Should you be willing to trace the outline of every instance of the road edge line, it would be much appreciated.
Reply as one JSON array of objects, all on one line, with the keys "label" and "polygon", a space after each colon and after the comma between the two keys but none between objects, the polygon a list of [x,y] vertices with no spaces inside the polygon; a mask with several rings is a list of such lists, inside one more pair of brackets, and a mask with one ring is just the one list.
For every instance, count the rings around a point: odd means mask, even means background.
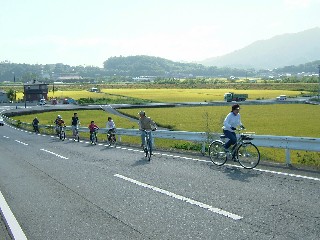
[{"label": "road edge line", "polygon": [[5,199],[1,191],[0,192],[0,211],[8,230],[10,235],[14,238],[12,239],[23,240],[27,240],[27,238],[24,233],[15,217]]}]

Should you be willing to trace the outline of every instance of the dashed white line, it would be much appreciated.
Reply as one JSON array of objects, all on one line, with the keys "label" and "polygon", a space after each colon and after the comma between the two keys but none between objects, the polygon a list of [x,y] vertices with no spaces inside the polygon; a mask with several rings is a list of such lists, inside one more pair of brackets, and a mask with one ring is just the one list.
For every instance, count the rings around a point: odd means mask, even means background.
[{"label": "dashed white line", "polygon": [[235,220],[239,220],[244,218],[240,216],[226,211],[218,208],[213,207],[209,205],[192,199],[182,196],[154,186],[140,182],[136,180],[129,178],[119,174],[115,174],[114,176],[130,182],[138,185],[152,190],[166,195],[174,198],[188,203],[208,210],[217,214],[219,214],[232,219]]},{"label": "dashed white line", "polygon": [[63,159],[70,159],[68,158],[53,152],[49,151],[45,149],[41,149],[39,150],[44,151],[51,154]]},{"label": "dashed white line", "polygon": [[28,146],[28,144],[20,141],[18,140],[14,140],[17,142],[23,145]]}]

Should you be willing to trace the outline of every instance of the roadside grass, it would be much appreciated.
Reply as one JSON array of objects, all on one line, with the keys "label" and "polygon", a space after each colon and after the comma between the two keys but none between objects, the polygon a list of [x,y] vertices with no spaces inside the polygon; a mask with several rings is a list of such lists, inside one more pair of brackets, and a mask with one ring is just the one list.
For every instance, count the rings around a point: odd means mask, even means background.
[{"label": "roadside grass", "polygon": [[[295,136],[298,137],[312,137],[319,138],[320,126],[317,121],[320,117],[319,105],[295,104],[276,104],[274,105],[242,105],[240,113],[243,123],[248,131],[261,135]],[[222,106],[205,106],[201,107],[183,107],[161,108],[151,108],[145,109],[147,116],[149,116],[161,126],[173,130],[200,132],[213,132],[217,133],[222,132],[222,124],[225,117],[230,111],[230,107]],[[114,120],[118,128],[138,128],[138,124],[127,119],[99,110],[77,110],[81,122],[81,126],[88,126],[91,120],[94,120],[99,127],[104,128],[108,117],[111,116]],[[67,126],[71,124],[71,118],[74,111],[57,111],[36,114],[19,116],[13,117],[13,119],[31,123],[35,115],[39,118],[40,124],[47,125],[52,125],[57,115],[61,115],[66,121]],[[291,151],[291,160],[293,164],[300,164],[320,167],[320,152]],[[185,141],[161,139],[155,139],[156,147],[168,149],[180,149],[196,151],[200,151],[201,144]],[[259,147],[261,154],[263,160],[273,161],[285,163],[285,149],[267,148]],[[119,109],[119,111],[127,115],[137,118],[140,109]],[[131,144],[140,144],[140,138],[136,137],[122,136],[122,141]],[[89,138],[89,133],[81,133],[80,138]],[[100,139],[105,141],[105,135]]]}]

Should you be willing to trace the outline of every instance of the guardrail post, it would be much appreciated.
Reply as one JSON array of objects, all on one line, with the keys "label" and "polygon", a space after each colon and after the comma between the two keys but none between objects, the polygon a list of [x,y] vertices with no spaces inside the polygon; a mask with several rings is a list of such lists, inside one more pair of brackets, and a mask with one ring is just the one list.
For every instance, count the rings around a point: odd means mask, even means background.
[{"label": "guardrail post", "polygon": [[291,165],[290,154],[290,149],[285,149],[286,155],[286,165],[289,166]]},{"label": "guardrail post", "polygon": [[204,156],[205,154],[205,150],[206,142],[203,142],[202,144],[202,148],[201,152]]}]

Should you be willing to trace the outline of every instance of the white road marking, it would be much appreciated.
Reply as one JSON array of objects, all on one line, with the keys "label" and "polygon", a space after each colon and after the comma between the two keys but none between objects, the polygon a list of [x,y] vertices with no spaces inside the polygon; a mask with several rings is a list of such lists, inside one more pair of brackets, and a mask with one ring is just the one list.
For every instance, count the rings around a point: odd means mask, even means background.
[{"label": "white road marking", "polygon": [[17,142],[26,146],[28,146],[28,144],[20,141],[18,140],[14,140]]},{"label": "white road marking", "polygon": [[274,171],[261,169],[253,169],[256,171],[271,173],[281,175],[289,176],[299,178],[307,179],[311,180],[320,181],[320,178],[311,177],[307,176],[299,175],[287,173]]},{"label": "white road marking", "polygon": [[8,226],[8,229],[15,240],[16,239],[23,240],[27,240],[27,238],[24,233],[15,217],[5,199],[3,195],[0,190],[0,204],[1,212]]},{"label": "white road marking", "polygon": [[240,216],[226,211],[218,208],[213,207],[204,203],[188,198],[165,190],[153,186],[148,184],[143,183],[138,181],[124,176],[119,174],[115,174],[114,176],[130,182],[138,185],[152,190],[166,195],[174,198],[188,203],[208,210],[217,214],[219,214],[232,219],[235,220],[239,220],[244,218]]},{"label": "white road marking", "polygon": [[9,137],[7,136],[2,136],[5,138],[9,139]]},{"label": "white road marking", "polygon": [[70,159],[68,158],[58,154],[44,149],[40,149],[41,151],[45,151],[46,152],[54,155],[60,158],[65,159]]}]

